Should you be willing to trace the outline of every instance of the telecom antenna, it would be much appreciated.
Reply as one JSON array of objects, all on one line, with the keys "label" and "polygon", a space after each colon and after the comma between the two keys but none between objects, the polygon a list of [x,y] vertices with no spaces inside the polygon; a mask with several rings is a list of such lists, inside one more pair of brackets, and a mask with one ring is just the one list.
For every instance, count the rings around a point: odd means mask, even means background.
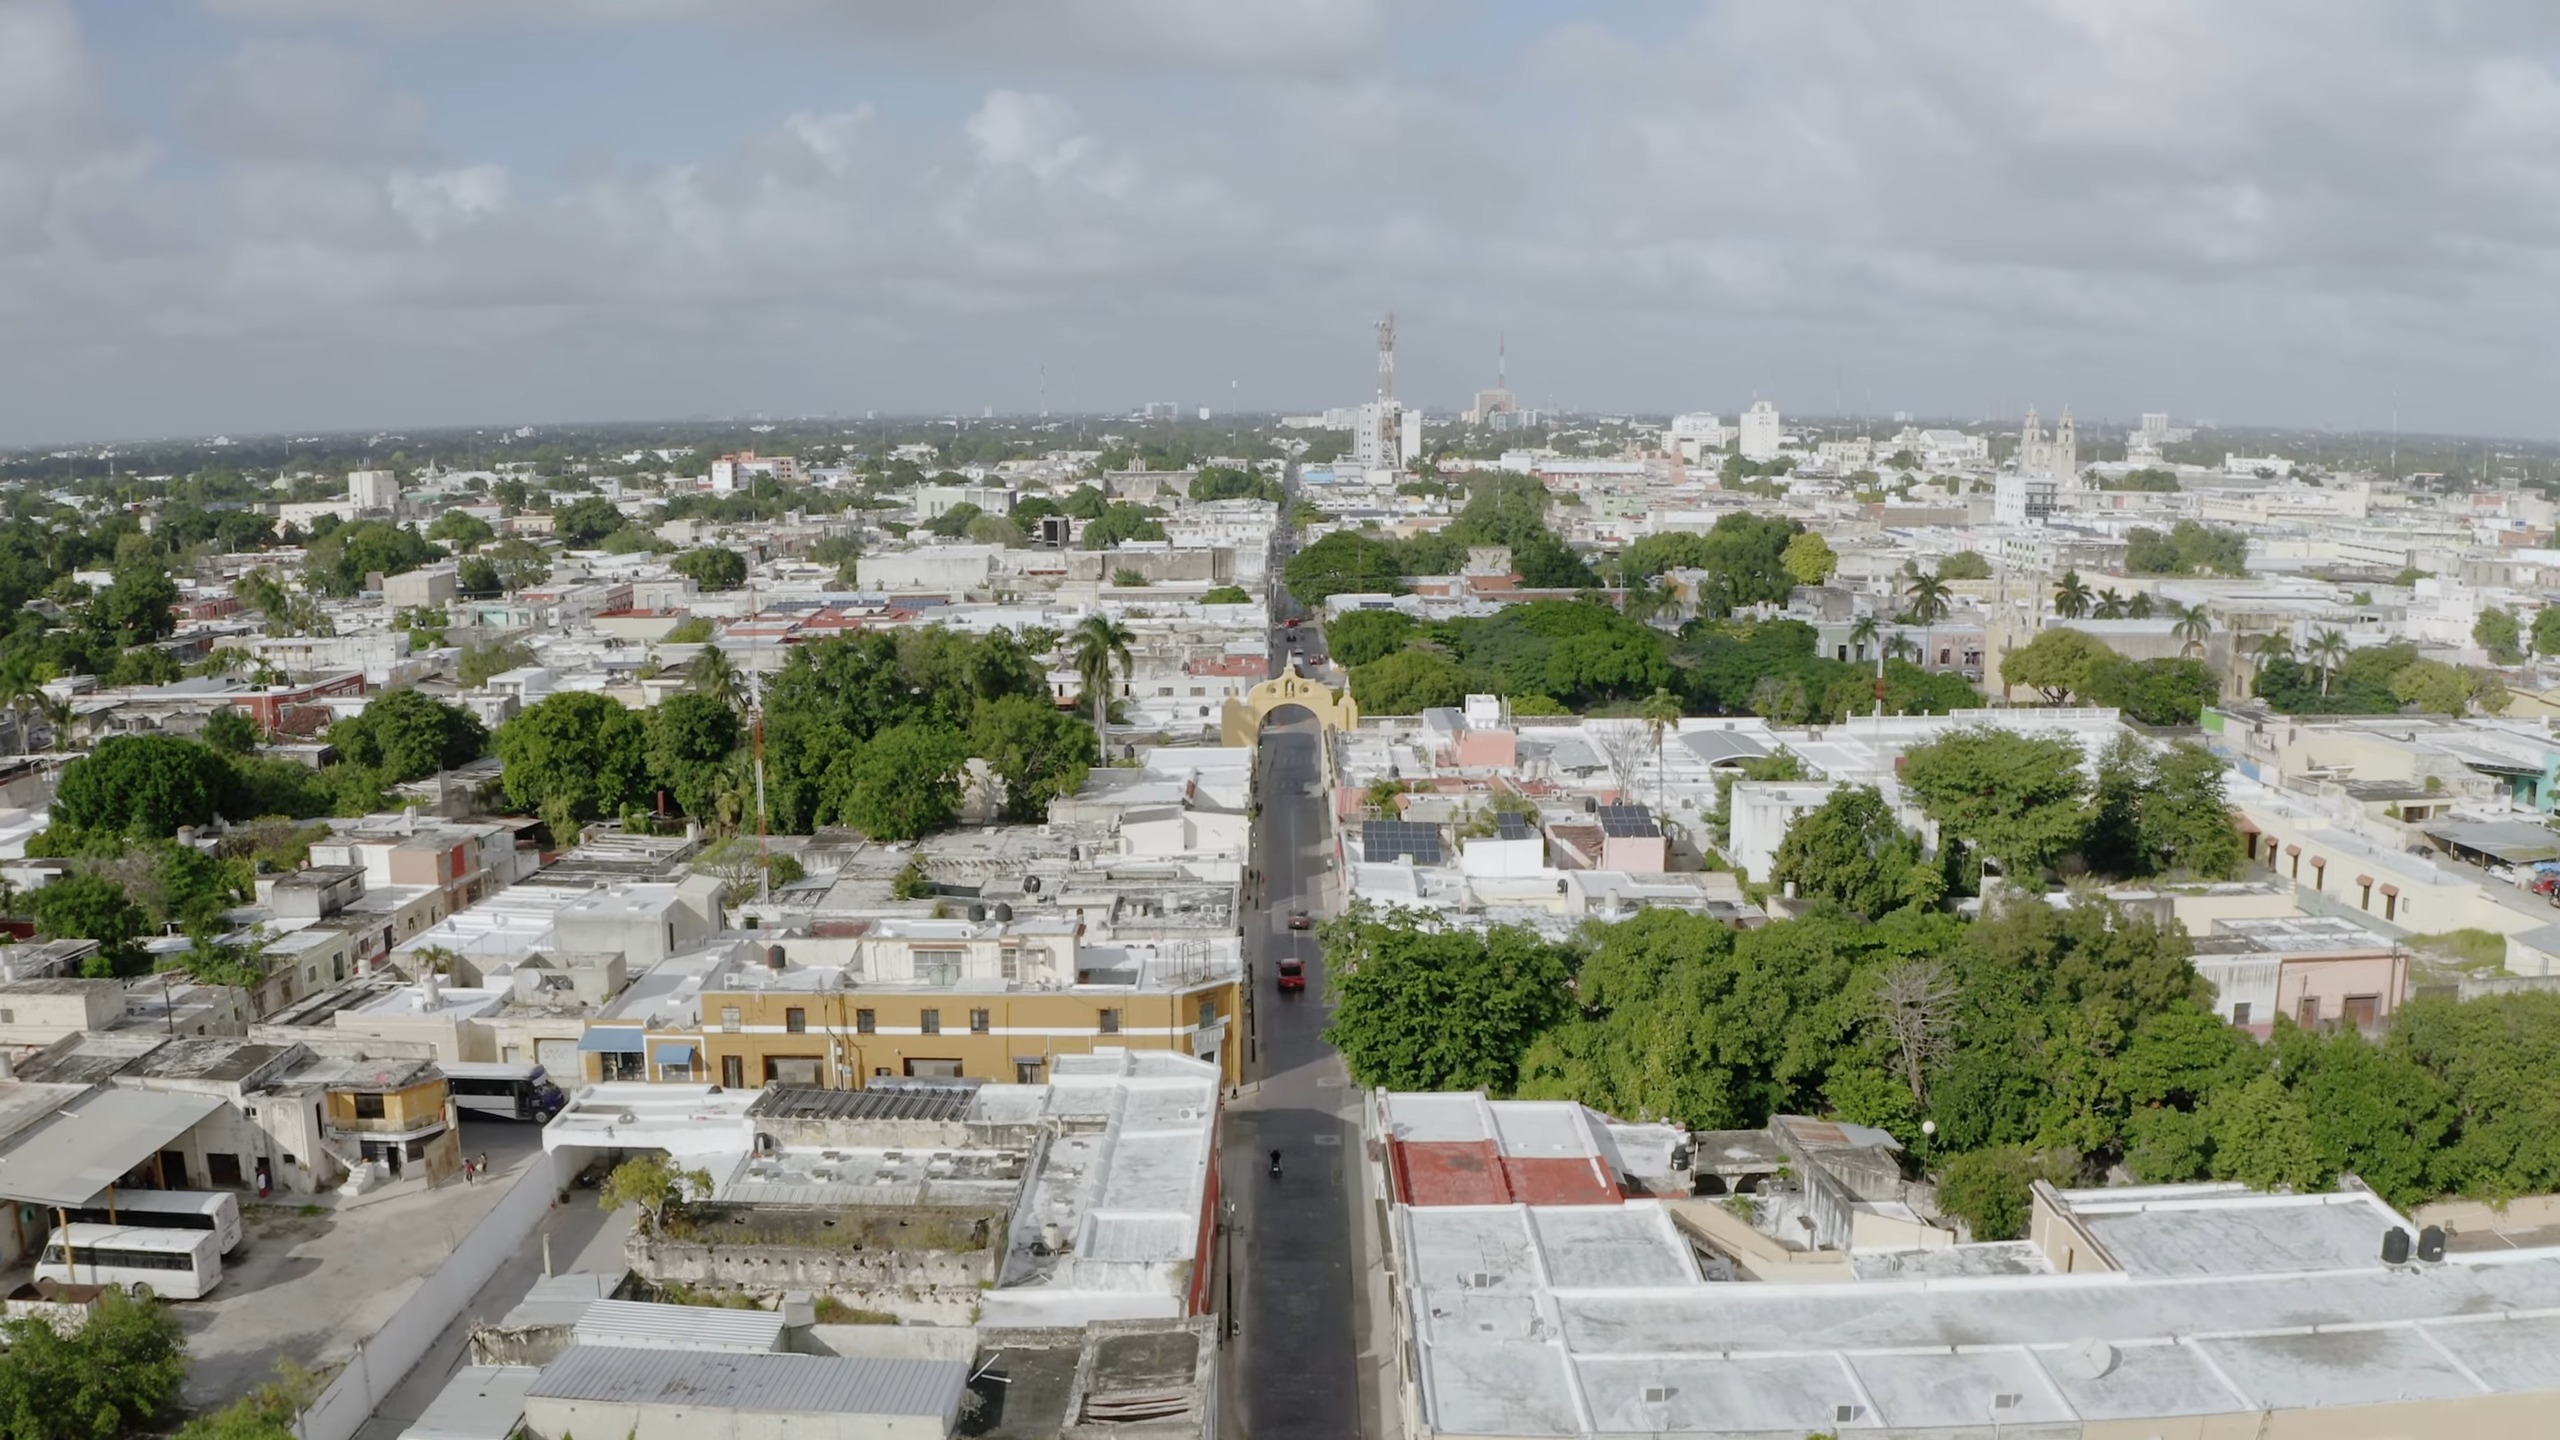
[{"label": "telecom antenna", "polygon": [[1393,399],[1395,395],[1394,372],[1394,350],[1395,332],[1393,315],[1391,311],[1377,324],[1378,362],[1378,398],[1383,401]]},{"label": "telecom antenna", "polygon": [[1039,415],[1044,420],[1049,418],[1049,407],[1046,397],[1046,367],[1044,361],[1039,368],[1039,394],[1040,402]]},{"label": "telecom antenna", "polygon": [[1507,391],[1507,334],[1498,334],[1497,371],[1497,389]]}]

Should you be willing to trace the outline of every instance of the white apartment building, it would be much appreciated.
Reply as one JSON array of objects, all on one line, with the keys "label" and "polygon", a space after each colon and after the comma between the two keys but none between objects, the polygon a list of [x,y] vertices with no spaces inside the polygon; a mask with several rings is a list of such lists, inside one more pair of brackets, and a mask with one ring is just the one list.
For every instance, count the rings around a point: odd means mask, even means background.
[{"label": "white apartment building", "polygon": [[388,511],[396,509],[401,491],[396,472],[386,469],[351,470],[347,475],[349,503],[358,511]]},{"label": "white apartment building", "polygon": [[1775,459],[1779,454],[1784,438],[1779,411],[1772,401],[1760,400],[1755,402],[1741,415],[1738,427],[1738,450],[1743,458],[1757,463]]}]

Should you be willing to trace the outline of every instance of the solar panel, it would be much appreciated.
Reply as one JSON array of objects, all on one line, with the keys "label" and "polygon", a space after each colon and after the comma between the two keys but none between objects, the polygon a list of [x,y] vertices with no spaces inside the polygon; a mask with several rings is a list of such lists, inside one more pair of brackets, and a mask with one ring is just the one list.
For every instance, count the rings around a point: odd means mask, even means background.
[{"label": "solar panel", "polygon": [[1505,811],[1496,813],[1497,838],[1507,840],[1530,839],[1535,832],[1527,816],[1518,812]]},{"label": "solar panel", "polygon": [[1658,836],[1661,832],[1648,807],[1640,804],[1611,804],[1599,807],[1597,817],[1605,836],[1617,838],[1637,838]]},{"label": "solar panel", "polygon": [[1363,857],[1370,862],[1383,862],[1409,857],[1417,864],[1440,864],[1443,859],[1443,844],[1440,828],[1434,824],[1404,820],[1370,820],[1363,823]]}]

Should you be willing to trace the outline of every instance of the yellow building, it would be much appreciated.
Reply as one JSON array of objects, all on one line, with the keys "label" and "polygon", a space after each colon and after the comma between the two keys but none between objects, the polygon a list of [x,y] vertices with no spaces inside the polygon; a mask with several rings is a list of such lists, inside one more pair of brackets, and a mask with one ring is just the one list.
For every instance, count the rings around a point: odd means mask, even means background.
[{"label": "yellow building", "polygon": [[311,1073],[321,1080],[325,1120],[322,1133],[344,1157],[384,1161],[397,1177],[422,1164],[432,1180],[440,1180],[459,1166],[459,1138],[453,1127],[448,1081],[434,1061],[425,1059],[325,1060]]},{"label": "yellow building", "polygon": [[582,1042],[588,1079],[857,1088],[876,1078],[973,1078],[1011,1083],[1043,1083],[1053,1057],[1106,1047],[1171,1050],[1218,1064],[1229,1085],[1242,1077],[1241,966],[1234,938],[1086,944],[1072,919],[993,921],[897,919],[837,923],[815,936],[782,936],[705,976],[690,1027],[600,1016]]}]

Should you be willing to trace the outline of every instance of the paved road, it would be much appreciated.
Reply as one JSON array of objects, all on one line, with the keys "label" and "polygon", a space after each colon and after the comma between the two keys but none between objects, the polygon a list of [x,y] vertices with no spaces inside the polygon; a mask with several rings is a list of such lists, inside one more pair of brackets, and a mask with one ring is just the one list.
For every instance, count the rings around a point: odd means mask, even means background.
[{"label": "paved road", "polygon": [[[1349,1109],[1355,1101],[1339,1057],[1321,1038],[1328,1019],[1321,954],[1312,934],[1285,928],[1292,910],[1322,911],[1325,897],[1321,800],[1317,797],[1319,738],[1312,716],[1283,711],[1265,731],[1260,748],[1262,814],[1256,833],[1255,861],[1265,876],[1260,899],[1248,905],[1248,948],[1254,952],[1260,1083],[1229,1118],[1227,1192],[1236,1204],[1230,1255],[1236,1266],[1238,1333],[1228,1352],[1239,1373],[1241,1434],[1254,1440],[1304,1436],[1346,1440],[1367,1431],[1358,1381],[1353,1216],[1358,1137]],[[1271,962],[1293,949],[1307,964],[1308,988],[1299,995],[1277,994]],[[1269,1150],[1283,1153],[1283,1175],[1275,1181],[1266,1173]]]}]

